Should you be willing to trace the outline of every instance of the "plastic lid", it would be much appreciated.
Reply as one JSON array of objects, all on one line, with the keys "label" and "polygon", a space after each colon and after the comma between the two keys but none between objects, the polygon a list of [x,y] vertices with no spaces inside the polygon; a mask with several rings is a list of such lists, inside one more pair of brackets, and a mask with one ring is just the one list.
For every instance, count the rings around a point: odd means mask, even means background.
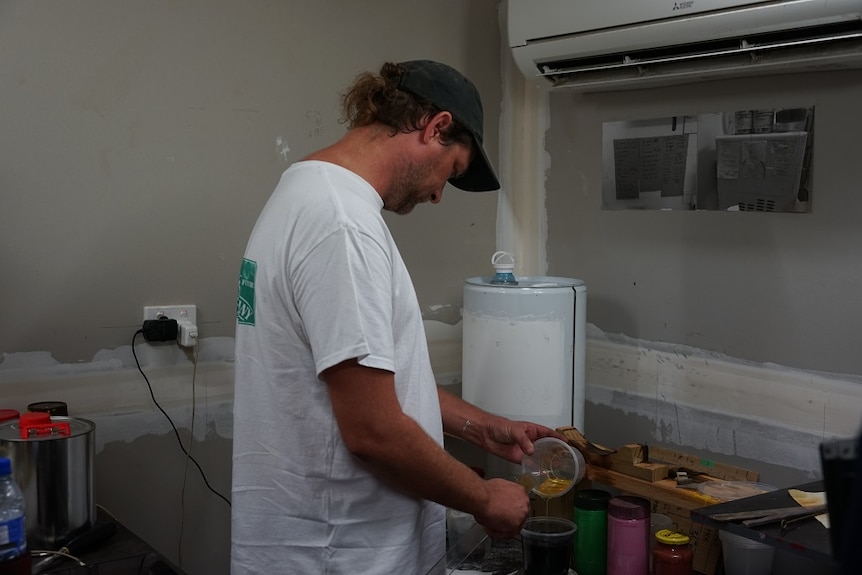
[{"label": "plastic lid", "polygon": [[538,542],[552,543],[563,541],[570,539],[577,529],[577,525],[573,522],[565,518],[546,516],[535,516],[527,519],[521,531],[522,538]]},{"label": "plastic lid", "polygon": [[609,500],[608,507],[608,515],[621,519],[636,520],[649,518],[651,513],[650,508],[650,501],[642,497],[636,496],[628,496],[625,495],[613,497]]},{"label": "plastic lid", "polygon": [[51,415],[45,412],[26,412],[19,419],[19,425],[30,425],[47,424],[51,423]]},{"label": "plastic lid", "polygon": [[663,543],[671,545],[685,545],[689,543],[690,539],[687,535],[667,529],[656,531],[655,537],[657,541]]},{"label": "plastic lid", "polygon": [[603,511],[608,509],[608,502],[611,496],[609,492],[598,489],[584,489],[576,492],[574,496],[574,507],[584,510],[590,510]]},{"label": "plastic lid", "polygon": [[68,408],[66,403],[61,401],[43,401],[31,403],[27,406],[28,412],[43,412],[51,415],[68,416]]},{"label": "plastic lid", "polygon": [[558,497],[566,493],[583,478],[586,465],[583,456],[579,451],[560,439],[549,437],[545,437],[534,442],[534,454],[525,456],[522,460],[522,477],[532,478],[532,491],[541,497],[548,498]]},{"label": "plastic lid", "polygon": [[491,262],[495,270],[495,276],[490,282],[494,284],[512,284],[517,285],[517,281],[513,274],[515,263],[514,257],[511,253],[503,251],[499,251],[492,254]]},{"label": "plastic lid", "polygon": [[0,457],[0,476],[5,476],[11,474],[11,462],[9,458],[5,457]]},{"label": "plastic lid", "polygon": [[514,256],[511,253],[503,251],[499,251],[492,254],[491,262],[497,272],[511,273],[514,268],[515,264]]}]

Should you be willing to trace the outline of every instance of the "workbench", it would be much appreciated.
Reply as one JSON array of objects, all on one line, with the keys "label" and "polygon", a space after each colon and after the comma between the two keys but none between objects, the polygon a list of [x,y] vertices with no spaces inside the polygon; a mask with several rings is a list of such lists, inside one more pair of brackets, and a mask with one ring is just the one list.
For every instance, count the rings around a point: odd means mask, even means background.
[{"label": "workbench", "polygon": [[[111,520],[116,522],[117,528],[116,533],[105,541],[81,553],[77,557],[87,566],[80,566],[70,559],[59,558],[39,575],[184,575],[183,571],[173,564],[150,545],[118,521],[99,508],[97,521]],[[42,559],[34,557],[32,561],[34,565]]]},{"label": "workbench", "polygon": [[[837,566],[832,554],[829,530],[813,517],[794,524],[783,534],[780,524],[776,523],[755,527],[747,527],[737,522],[722,522],[712,519],[717,514],[789,507],[797,504],[785,488],[750,497],[690,510],[690,516],[694,521],[781,549],[800,554],[827,565]],[[816,481],[791,488],[809,492],[822,492],[824,488],[822,481]]]}]

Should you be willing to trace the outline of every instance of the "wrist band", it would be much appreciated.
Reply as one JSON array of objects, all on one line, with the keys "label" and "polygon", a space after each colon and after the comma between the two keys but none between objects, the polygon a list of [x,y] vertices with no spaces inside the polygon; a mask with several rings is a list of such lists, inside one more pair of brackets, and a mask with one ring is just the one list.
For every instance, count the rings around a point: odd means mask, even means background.
[{"label": "wrist band", "polygon": [[464,434],[469,426],[471,425],[471,421],[468,419],[467,419],[464,424],[462,428],[462,434]]}]

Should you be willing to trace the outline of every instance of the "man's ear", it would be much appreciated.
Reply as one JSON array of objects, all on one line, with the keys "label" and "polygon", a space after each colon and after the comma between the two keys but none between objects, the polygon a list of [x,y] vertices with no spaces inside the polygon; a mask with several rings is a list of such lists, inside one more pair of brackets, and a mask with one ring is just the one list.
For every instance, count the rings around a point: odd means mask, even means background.
[{"label": "man's ear", "polygon": [[446,111],[441,111],[429,119],[429,121],[423,129],[423,138],[427,143],[435,139],[439,141],[441,134],[447,131],[451,126],[454,120],[450,112]]}]

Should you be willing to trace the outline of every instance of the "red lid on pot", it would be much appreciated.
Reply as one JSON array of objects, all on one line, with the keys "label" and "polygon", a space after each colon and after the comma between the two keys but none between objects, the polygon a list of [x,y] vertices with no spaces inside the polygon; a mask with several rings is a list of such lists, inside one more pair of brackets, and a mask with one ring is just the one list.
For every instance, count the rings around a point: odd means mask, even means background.
[{"label": "red lid on pot", "polygon": [[21,438],[26,439],[42,436],[69,436],[71,432],[69,423],[62,421],[55,422],[51,420],[50,414],[42,412],[29,412],[20,416],[18,422]]}]

